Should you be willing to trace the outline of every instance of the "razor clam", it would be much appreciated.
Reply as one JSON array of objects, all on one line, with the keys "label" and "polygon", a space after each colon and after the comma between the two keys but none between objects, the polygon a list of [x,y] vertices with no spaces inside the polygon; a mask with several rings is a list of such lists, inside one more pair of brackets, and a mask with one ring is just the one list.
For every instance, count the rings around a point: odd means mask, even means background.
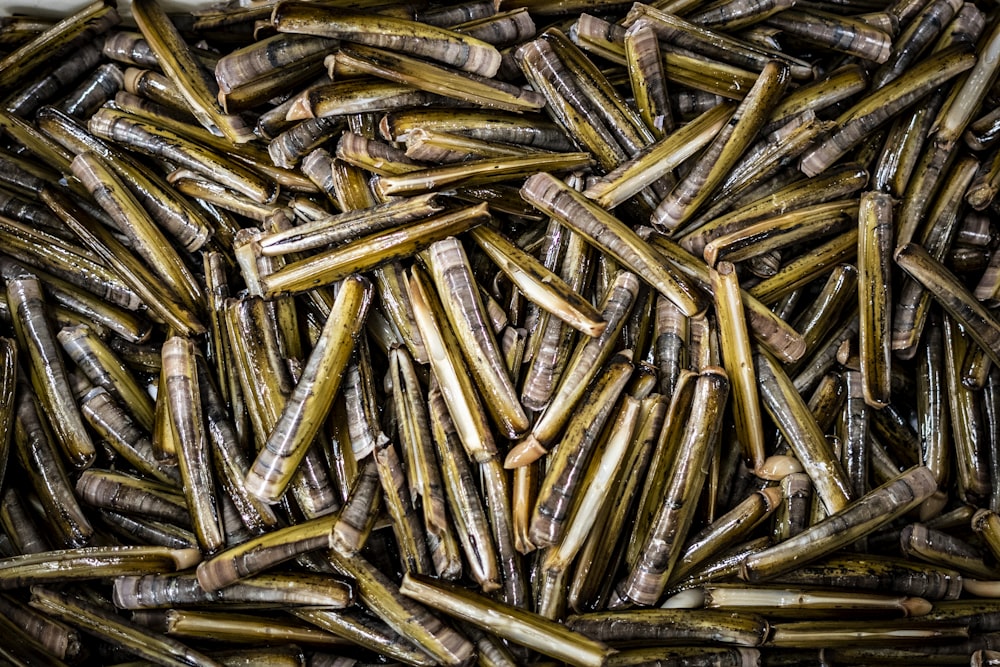
[{"label": "razor clam", "polygon": [[950,315],[967,327],[967,332],[983,349],[994,363],[1000,363],[1000,321],[978,301],[954,275],[921,246],[910,243],[896,249],[893,260],[926,289]]},{"label": "razor clam", "polygon": [[496,451],[496,446],[479,397],[460,354],[455,334],[450,325],[439,300],[431,290],[429,279],[415,266],[411,271],[406,284],[408,295],[412,303],[416,324],[430,359],[432,371],[439,384],[450,415],[466,452],[476,461],[484,461],[492,458]]},{"label": "razor clam", "polygon": [[900,550],[905,557],[914,557],[940,567],[953,568],[963,573],[966,577],[963,582],[973,577],[980,580],[997,579],[997,570],[994,561],[986,559],[983,550],[961,539],[919,523],[907,525],[900,533]]},{"label": "razor clam", "polygon": [[260,204],[248,198],[213,181],[206,180],[199,174],[183,170],[179,170],[168,175],[168,179],[174,187],[177,192],[204,203],[208,203],[218,208],[250,219],[261,224],[266,223],[270,217],[284,211],[285,207],[275,204]]},{"label": "razor clam", "polygon": [[399,422],[399,433],[409,478],[410,496],[415,507],[419,503],[422,510],[428,545],[436,573],[443,578],[454,579],[460,577],[461,569],[458,540],[451,529],[446,508],[446,492],[434,452],[433,436],[427,408],[422,401],[423,394],[412,360],[404,348],[390,350],[390,369],[393,391],[393,401]]},{"label": "razor clam", "polygon": [[359,44],[353,44],[342,48],[334,57],[335,62],[328,62],[332,67],[342,66],[400,83],[411,85],[418,89],[473,104],[510,111],[528,111],[544,107],[544,98],[536,92],[475,74],[463,72],[457,69],[433,64],[413,57]]},{"label": "razor clam", "polygon": [[887,133],[884,146],[873,171],[876,186],[879,190],[886,191],[898,197],[902,197],[912,177],[917,173],[917,183],[923,178],[916,169],[926,142],[928,131],[944,100],[944,92],[939,90],[933,94],[925,103],[918,106],[896,118]]},{"label": "razor clam", "polygon": [[0,657],[12,664],[44,664],[56,667],[68,667],[69,663],[55,655],[52,647],[48,647],[37,638],[31,635],[13,619],[4,614],[0,618],[0,631],[4,633],[5,641],[0,647]]},{"label": "razor clam", "polygon": [[688,251],[701,255],[706,244],[721,235],[736,231],[767,217],[787,214],[795,210],[846,198],[865,186],[869,174],[855,163],[832,168],[813,178],[798,180],[778,189],[762,192],[760,198],[733,209],[719,216],[704,221],[700,218],[692,223],[690,231],[683,232],[677,242]]},{"label": "razor clam", "polygon": [[994,25],[992,31],[979,42],[977,51],[978,55],[975,65],[966,77],[951,90],[930,131],[935,142],[948,152],[958,142],[980,105],[997,75],[998,67],[997,56],[1000,51],[1000,30]]},{"label": "razor clam", "polygon": [[723,181],[727,174],[748,147],[765,121],[767,111],[784,92],[790,77],[788,65],[772,61],[765,65],[756,81],[728,122],[719,132],[691,170],[658,205],[651,220],[655,226],[673,230],[689,219]]},{"label": "razor clam", "polygon": [[496,339],[486,323],[485,309],[476,288],[473,273],[464,249],[456,238],[450,237],[434,242],[425,253],[430,276],[436,288],[442,308],[487,410],[508,438],[518,438],[526,432],[530,424],[504,365]]},{"label": "razor clam", "polygon": [[30,370],[29,376],[35,391],[44,410],[50,418],[51,427],[67,459],[74,467],[85,468],[92,464],[96,455],[96,450],[84,426],[80,412],[74,401],[65,366],[58,350],[56,337],[48,318],[46,305],[39,281],[30,274],[7,280],[7,294],[11,310],[16,313],[14,323],[21,349],[25,352]]},{"label": "razor clam", "polygon": [[[394,630],[429,654],[440,665],[461,665],[474,655],[474,645],[461,634],[444,623],[425,608],[424,604],[431,602],[424,595],[419,603],[410,598],[394,582],[364,559],[356,555],[349,558],[334,550],[331,554],[331,561],[337,569],[354,579],[360,599],[388,625]],[[404,584],[411,573],[404,575]]]},{"label": "razor clam", "polygon": [[[123,89],[122,93],[128,94],[143,102],[157,105],[168,114],[182,118],[186,121],[193,120],[182,95],[169,79],[157,70],[142,69],[135,67],[129,67],[124,71]],[[133,101],[131,105],[136,105],[141,102]]]},{"label": "razor clam", "polygon": [[770,626],[763,616],[748,612],[733,612],[704,609],[636,609],[621,611],[603,611],[571,616],[567,619],[567,626],[592,640],[613,642],[644,641],[660,644],[699,643],[709,640],[727,645],[748,646],[760,646],[769,634]]},{"label": "razor clam", "polygon": [[[280,356],[273,314],[259,298],[244,298],[239,300],[231,299],[224,302],[224,313],[229,344],[233,360],[232,366],[239,381],[253,433],[256,449],[262,447],[268,434],[276,421],[285,403],[286,397],[292,390],[293,382],[290,369]],[[258,369],[268,369],[263,374]]]},{"label": "razor clam", "polygon": [[[579,494],[590,460],[595,454],[602,429],[609,418],[634,369],[627,351],[611,358],[594,379],[589,392],[575,407],[563,430],[559,445],[549,462],[540,487],[531,519],[528,536],[532,544],[540,547],[561,545],[569,520],[580,501]],[[568,560],[549,554],[544,567],[548,570],[564,570]]]},{"label": "razor clam", "polygon": [[841,459],[845,473],[850,481],[855,496],[864,495],[869,489],[869,461],[871,454],[868,444],[869,432],[869,410],[866,404],[862,379],[859,372],[850,370],[843,373],[846,396],[842,413],[838,422],[838,436],[841,442]]},{"label": "razor clam", "polygon": [[448,99],[427,91],[420,90],[409,84],[387,81],[381,79],[364,77],[355,79],[350,79],[312,86],[295,99],[294,103],[286,116],[287,120],[300,120],[308,118],[339,117],[355,113],[379,111],[392,111],[396,109],[431,104],[447,104]]},{"label": "razor clam", "polygon": [[496,547],[503,583],[501,598],[507,604],[523,607],[527,604],[527,596],[528,580],[523,568],[520,555],[515,548],[515,527],[511,519],[513,510],[512,490],[508,475],[498,457],[479,464],[479,480],[482,487],[487,515]]},{"label": "razor clam", "polygon": [[620,502],[605,506],[605,512],[598,518],[585,543],[579,556],[581,565],[576,568],[567,596],[568,605],[576,611],[581,611],[587,604],[597,607],[596,602],[606,600],[613,583],[607,575],[625,557],[629,539],[623,531],[627,517],[638,510],[640,484],[644,481],[642,471],[648,467],[662,441],[660,435],[666,420],[669,403],[663,395],[652,394],[641,400],[640,412],[626,456],[614,481],[614,489],[620,491]]},{"label": "razor clam", "polygon": [[755,649],[745,647],[669,646],[659,646],[644,648],[623,648],[608,661],[608,665],[639,665],[653,663],[661,665],[679,665],[687,663],[709,665],[713,667],[747,667],[760,663],[762,652]]},{"label": "razor clam", "polygon": [[945,366],[942,326],[937,318],[932,318],[925,330],[924,341],[919,350],[917,381],[917,398],[916,413],[922,463],[932,470],[939,483],[943,482],[950,467],[951,449],[948,436],[949,414],[946,400],[947,392],[944,374]]},{"label": "razor clam", "polygon": [[740,286],[735,267],[730,262],[721,262],[711,274],[719,332],[722,347],[723,365],[730,379],[733,393],[733,413],[738,437],[742,446],[744,459],[755,469],[763,463],[766,456],[760,406],[758,398],[756,375],[751,365],[743,362],[752,354],[745,318]]},{"label": "razor clam", "polygon": [[235,144],[248,142],[254,139],[254,135],[239,117],[223,113],[215,98],[215,83],[197,60],[179,32],[156,0],[139,0],[133,3],[132,11],[138,27],[146,39],[160,66],[177,87],[191,111],[202,125],[208,128],[217,128],[230,141]]},{"label": "razor clam", "polygon": [[741,203],[744,196],[753,197],[758,187],[769,187],[772,178],[782,173],[787,164],[796,159],[817,140],[834,127],[832,121],[818,120],[813,111],[809,110],[779,126],[772,132],[767,133],[758,141],[749,147],[744,155],[722,182],[709,207],[701,217],[709,220],[720,211],[728,210],[734,203]]},{"label": "razor clam", "polygon": [[618,219],[548,173],[542,172],[529,177],[521,188],[522,196],[538,209],[584,236],[592,243],[640,275],[663,295],[670,299],[688,316],[694,315],[702,309],[703,297],[681,276],[656,258],[649,245]]},{"label": "razor clam", "polygon": [[80,118],[88,116],[113,97],[123,88],[123,74],[120,68],[113,64],[107,63],[98,68],[89,78],[84,81],[66,97],[58,103],[58,107],[69,115]]},{"label": "razor clam", "polygon": [[540,92],[545,102],[545,109],[563,129],[566,135],[573,138],[574,143],[588,150],[605,170],[613,169],[630,155],[620,144],[618,139],[597,112],[595,103],[589,99],[581,89],[576,77],[565,71],[565,66],[556,55],[550,42],[539,38],[518,47],[515,53],[515,58],[530,84]]},{"label": "razor clam", "polygon": [[818,112],[831,106],[864,90],[867,86],[867,78],[864,70],[859,64],[846,64],[830,72],[825,76],[809,83],[805,83],[789,93],[784,99],[777,103],[771,114],[770,119],[762,130],[766,132],[810,110]]},{"label": "razor clam", "polygon": [[892,480],[870,492],[845,508],[831,514],[824,520],[808,528],[798,535],[756,554],[750,555],[743,563],[741,576],[748,581],[756,582],[786,574],[802,564],[831,553],[882,526],[916,506],[936,491],[937,485],[929,469],[921,466],[909,469]]},{"label": "razor clam", "polygon": [[269,532],[227,549],[200,563],[196,572],[199,584],[206,591],[216,591],[304,553],[324,548],[330,543],[332,530],[340,521],[338,514],[331,514]]},{"label": "razor clam", "polygon": [[166,180],[144,168],[126,153],[96,138],[64,113],[51,107],[45,107],[38,112],[36,119],[40,129],[75,154],[90,151],[102,157],[128,186],[132,194],[136,196],[156,222],[179,241],[187,251],[196,251],[206,243],[211,233],[211,225],[201,212],[175,193]]},{"label": "razor clam", "polygon": [[[938,201],[931,210],[920,238],[921,243],[931,256],[938,260],[943,261],[957,234],[962,193],[967,190],[976,170],[975,159],[963,157],[953,165],[938,194]],[[932,296],[919,282],[907,277],[902,283],[894,308],[892,346],[897,355],[904,359],[912,357],[916,350],[916,344],[925,326]],[[897,243],[898,248],[904,243]]]},{"label": "razor clam", "polygon": [[304,156],[325,143],[340,132],[343,127],[342,120],[334,116],[312,118],[299,122],[273,138],[268,145],[268,153],[273,163],[277,166],[284,169],[293,169]]},{"label": "razor clam", "polygon": [[0,588],[14,588],[54,582],[109,578],[131,574],[143,574],[151,572],[177,571],[189,568],[199,561],[201,556],[197,549],[168,549],[160,547],[132,546],[111,546],[107,547],[84,547],[43,552],[10,558],[0,559]]},{"label": "razor clam", "polygon": [[271,21],[279,32],[312,35],[380,48],[430,59],[486,78],[495,76],[500,65],[500,54],[495,47],[472,37],[450,30],[394,17],[356,12],[336,7],[318,7],[309,3],[285,0],[276,7]]},{"label": "razor clam", "polygon": [[209,639],[227,643],[231,646],[252,645],[266,641],[278,644],[305,644],[331,648],[347,645],[346,641],[315,626],[290,618],[258,615],[219,610],[170,609],[165,611],[141,610],[133,612],[133,620],[152,630],[161,632],[168,637],[194,641]]},{"label": "razor clam", "polygon": [[0,109],[0,128],[18,144],[26,149],[37,159],[42,161],[46,166],[68,175],[71,171],[69,166],[73,158],[71,154],[39,130],[35,125]]},{"label": "razor clam", "polygon": [[[516,44],[533,37],[535,33],[535,24],[529,12],[523,8],[519,8],[508,11],[494,13],[493,8],[487,7],[487,15],[481,16],[470,16],[463,22],[453,24],[449,22],[451,29],[459,33],[480,39],[499,48]],[[426,20],[425,15],[419,15],[418,20]]]},{"label": "razor clam", "polygon": [[164,664],[173,665],[188,665],[194,667],[223,667],[220,663],[174,639],[162,635],[133,622],[126,621],[102,605],[73,593],[59,592],[37,586],[32,589],[31,605],[35,608],[80,629],[85,632],[124,648],[130,653]]},{"label": "razor clam", "polygon": [[228,94],[237,88],[258,79],[271,75],[277,70],[289,66],[300,68],[307,67],[309,63],[322,60],[336,45],[335,40],[294,34],[290,35],[278,34],[233,51],[219,59],[213,71],[221,94]]},{"label": "razor clam", "polygon": [[1000,518],[993,510],[979,509],[973,517],[971,523],[972,529],[982,537],[991,554],[995,557],[1000,548]]},{"label": "razor clam", "polygon": [[122,118],[134,117],[149,124],[155,129],[160,129],[175,133],[182,138],[191,141],[198,149],[204,149],[208,152],[214,151],[217,159],[223,160],[223,156],[232,157],[236,163],[234,168],[244,165],[252,172],[272,181],[271,186],[277,185],[290,191],[312,193],[317,191],[314,185],[305,177],[293,170],[285,169],[274,165],[266,150],[250,144],[231,145],[226,140],[201,127],[184,120],[177,119],[153,105],[143,103],[134,96],[120,93],[116,97],[115,104],[123,113]]},{"label": "razor clam", "polygon": [[793,324],[802,332],[803,339],[809,349],[814,348],[840,318],[846,305],[855,301],[857,292],[856,288],[857,270],[852,264],[839,264],[830,274],[813,304],[802,312]]},{"label": "razor clam", "polygon": [[425,165],[421,162],[407,156],[406,152],[385,142],[364,137],[353,132],[344,132],[337,143],[336,154],[337,158],[355,167],[369,171],[377,175],[396,176],[423,169]]},{"label": "razor clam", "polygon": [[416,363],[428,363],[428,357],[414,317],[412,305],[409,298],[403,269],[400,262],[394,261],[374,271],[381,306],[395,332],[406,346]]},{"label": "razor clam", "polygon": [[948,80],[973,67],[976,62],[975,56],[960,48],[955,47],[930,55],[903,75],[860,101],[836,119],[837,128],[827,140],[813,148],[803,156],[800,168],[807,176],[813,176],[825,170],[849,150],[856,146],[878,126]]},{"label": "razor clam", "polygon": [[583,194],[607,209],[614,208],[658,179],[666,175],[700,150],[705,145],[721,130],[735,108],[725,103],[714,107],[680,129],[667,134],[589,185]]},{"label": "razor clam", "polygon": [[647,127],[656,138],[662,138],[673,131],[675,125],[667,94],[666,79],[664,72],[664,66],[655,32],[649,26],[641,26],[627,32],[624,38],[625,52],[631,87],[639,113]]},{"label": "razor clam", "polygon": [[500,587],[496,550],[483,505],[478,493],[469,462],[466,458],[453,423],[449,415],[439,387],[435,385],[428,392],[427,398],[431,433],[441,472],[450,512],[472,576],[486,593]]},{"label": "razor clam", "polygon": [[995,110],[971,122],[968,126],[963,138],[967,145],[974,150],[981,151],[986,149],[992,147],[998,137],[998,131],[1000,131],[1000,112]]},{"label": "razor clam", "polygon": [[687,367],[687,352],[689,321],[677,308],[673,303],[661,295],[658,295],[655,306],[654,333],[654,356],[659,372],[660,381],[659,392],[669,399],[673,396],[682,369]]},{"label": "razor clam", "polygon": [[121,20],[114,2],[99,0],[86,5],[77,12],[57,22],[25,44],[20,46],[0,59],[0,86],[7,90],[17,81],[26,79],[54,54],[67,55],[74,47],[106,32]]},{"label": "razor clam", "polygon": [[55,21],[49,18],[24,14],[23,15],[5,16],[0,24],[0,42],[7,48],[14,47],[27,42],[53,25]]},{"label": "razor clam", "polygon": [[840,200],[793,210],[783,215],[766,218],[735,231],[720,235],[704,245],[703,257],[710,266],[721,260],[739,262],[755,257],[769,251],[783,248],[806,240],[846,231],[852,226],[857,215],[857,202],[853,200]]},{"label": "razor clam", "polygon": [[384,138],[396,141],[406,141],[409,132],[421,129],[453,133],[477,139],[524,145],[541,149],[562,152],[574,150],[572,142],[554,122],[539,117],[492,110],[457,108],[453,110],[427,109],[413,109],[386,114],[379,123],[380,132]]},{"label": "razor clam", "polygon": [[180,491],[177,487],[134,477],[130,475],[109,470],[100,470],[92,468],[85,471],[78,477],[75,488],[80,499],[92,506],[133,514],[186,526],[190,521],[187,503]]},{"label": "razor clam", "polygon": [[14,340],[7,338],[0,338],[0,395],[0,485],[3,482],[11,449],[11,444],[15,415],[15,391],[18,369],[18,349]]},{"label": "razor clam", "polygon": [[[360,463],[354,459],[349,450],[342,449],[334,454],[334,459],[330,465],[341,481],[339,491],[343,504],[339,511],[339,519],[335,524],[330,536],[330,544],[336,544],[338,549],[346,553],[352,553],[359,550],[366,542],[378,518],[381,498],[381,486],[374,460],[367,457]],[[332,444],[339,445],[335,438]]]},{"label": "razor clam", "polygon": [[[292,614],[332,634],[342,637],[359,646],[405,664],[420,667],[429,667],[437,663],[427,654],[418,648],[380,620],[360,611],[351,609],[332,611],[320,609],[296,609],[289,610]],[[313,664],[321,665],[319,652],[314,652],[311,659]],[[355,663],[349,663],[331,663],[336,667],[349,667]]]},{"label": "razor clam", "polygon": [[104,160],[94,153],[82,152],[74,160],[72,166],[74,175],[80,179],[128,240],[131,247],[161,279],[160,283],[170,290],[174,296],[190,309],[196,311],[200,309],[203,296],[200,286],[193,275],[142,206]]},{"label": "razor clam", "polygon": [[16,195],[5,188],[0,187],[0,215],[23,223],[27,225],[35,226],[66,238],[65,230],[61,229],[55,217],[44,206]]},{"label": "razor clam", "polygon": [[381,175],[374,178],[374,189],[379,196],[417,194],[424,192],[462,186],[485,185],[510,180],[520,180],[543,169],[556,172],[584,169],[593,163],[587,153],[569,153],[551,154],[543,153],[528,155],[471,160],[454,165],[425,168],[398,175]]},{"label": "razor clam", "polygon": [[[786,363],[797,361],[804,355],[806,349],[803,339],[788,323],[781,319],[759,301],[744,291],[742,295],[748,325],[757,340],[763,347]],[[640,229],[640,238],[647,238],[650,246],[662,257],[668,261],[703,290],[711,291],[710,269],[705,262],[692,255],[680,246],[649,228]]]},{"label": "razor clam", "polygon": [[862,384],[865,401],[877,409],[889,403],[891,388],[891,287],[892,203],[889,194],[866,192],[861,197],[858,219],[858,271],[860,325],[859,340]]},{"label": "razor clam", "polygon": [[622,24],[627,28],[640,23],[647,24],[654,29],[659,39],[669,45],[674,50],[688,51],[760,72],[768,61],[775,60],[787,64],[793,77],[798,80],[807,80],[813,76],[813,70],[806,62],[789,56],[778,51],[761,47],[707,28],[696,25],[651,5],[636,3],[630,9]]},{"label": "razor clam", "polygon": [[100,62],[101,48],[99,41],[92,41],[77,49],[74,57],[65,60],[51,72],[23,89],[6,101],[5,106],[11,113],[23,117],[30,117],[37,108],[53,99],[68,86],[90,71]]},{"label": "razor clam", "polygon": [[241,522],[255,535],[280,525],[280,520],[271,508],[250,494],[243,483],[250,468],[251,461],[240,445],[243,441],[236,432],[213,380],[203,359],[198,358],[198,383],[209,437],[213,450],[212,462],[221,490],[220,503],[230,502],[239,515]]},{"label": "razor clam", "polygon": [[846,588],[888,592],[934,600],[936,608],[940,600],[956,600],[961,592],[963,579],[957,571],[902,559],[871,554],[857,555],[844,554],[831,556],[809,564],[773,579],[770,583],[816,588]]},{"label": "razor clam", "polygon": [[267,75],[233,89],[228,93],[219,93],[219,102],[225,112],[230,113],[253,109],[273,100],[278,99],[292,91],[296,90],[303,84],[312,82],[324,71],[323,54],[317,54],[315,58],[310,58],[299,64],[286,65]]},{"label": "razor clam", "polygon": [[529,464],[544,455],[555,443],[564,426],[572,417],[572,408],[580,402],[589,384],[603,365],[614,353],[612,342],[616,340],[634,303],[639,290],[638,278],[628,271],[620,271],[615,275],[602,303],[601,314],[607,325],[601,336],[581,340],[575,348],[561,379],[558,387],[544,414],[535,424],[531,432],[524,439],[508,452],[504,462],[504,467],[513,468]]},{"label": "razor clam", "polygon": [[730,29],[745,27],[766,19],[774,14],[790,7],[792,3],[782,0],[716,0],[688,17],[698,25],[717,26]]},{"label": "razor clam", "polygon": [[166,465],[157,459],[157,455],[149,436],[133,422],[131,417],[104,388],[92,386],[78,375],[74,380],[74,387],[83,417],[97,435],[119,456],[141,473],[168,484],[180,485],[179,473],[175,465]]},{"label": "razor clam", "polygon": [[41,644],[55,657],[62,660],[78,660],[82,655],[84,648],[80,635],[68,625],[48,617],[31,608],[25,603],[9,595],[3,594],[0,598],[0,610],[3,616],[23,630],[26,634],[35,639]]},{"label": "razor clam", "polygon": [[432,569],[424,527],[416,510],[418,501],[410,490],[401,461],[392,442],[387,440],[375,446],[373,454],[382,489],[382,497],[386,511],[391,519],[391,527],[397,546],[402,567],[406,571],[414,571],[420,573],[430,573]]},{"label": "razor clam", "polygon": [[687,500],[699,493],[707,473],[707,462],[721,434],[721,416],[729,390],[729,382],[724,372],[718,368],[710,367],[700,373],[694,384],[690,411],[691,419],[686,425],[678,443],[675,462],[666,480],[662,499],[658,503],[638,559],[618,586],[619,596],[641,604],[654,604],[662,595],[672,571],[682,552],[683,542],[694,517],[694,504]]},{"label": "razor clam", "polygon": [[954,0],[939,0],[928,3],[908,25],[905,31],[895,39],[890,58],[875,72],[872,82],[873,87],[878,88],[897,77],[910,66],[926,47],[943,32],[955,16],[961,9],[963,4]]},{"label": "razor clam", "polygon": [[[558,385],[562,373],[569,359],[575,334],[572,328],[546,313],[542,312],[528,342],[529,365],[524,375],[521,396],[522,403],[527,409],[540,410],[547,405]],[[592,249],[583,236],[564,227],[553,220],[550,224],[550,230],[560,246],[565,245],[559,274],[570,288],[579,293],[590,280]],[[560,240],[566,235],[565,243]],[[560,259],[556,256],[551,262]]]},{"label": "razor clam", "polygon": [[39,191],[44,184],[59,180],[58,172],[48,166],[38,163],[29,156],[16,154],[0,149],[0,181],[9,189],[21,195],[31,195]]},{"label": "razor clam", "polygon": [[756,369],[765,408],[777,424],[812,480],[817,494],[831,515],[849,505],[853,495],[840,462],[834,458],[821,429],[787,375],[769,355],[760,350],[755,356]]},{"label": "razor clam", "polygon": [[276,502],[283,494],[294,472],[319,429],[339,386],[340,376],[353,347],[351,343],[363,324],[370,300],[370,282],[358,276],[345,280],[320,338],[312,352],[300,379],[249,472],[245,483],[249,492],[267,502]]},{"label": "razor clam", "polygon": [[26,498],[14,488],[8,488],[0,499],[0,523],[9,539],[10,552],[10,556],[42,553],[51,550],[50,541],[44,533],[43,526],[37,524],[29,512]]},{"label": "razor clam", "polygon": [[536,260],[489,227],[481,226],[471,231],[471,235],[477,244],[518,287],[526,298],[581,332],[590,336],[599,336],[607,325],[593,306],[555,274],[549,271]]},{"label": "razor clam", "polygon": [[747,587],[742,584],[716,584],[687,590],[672,599],[681,604],[692,603],[693,608],[746,610],[771,616],[796,616],[804,612],[818,616],[835,616],[841,609],[863,614],[870,612],[906,617],[924,615],[931,609],[931,602],[918,597],[886,595],[870,593],[866,594],[792,588],[762,587]]},{"label": "razor clam", "polygon": [[777,487],[769,487],[752,494],[736,505],[728,512],[689,538],[671,574],[670,582],[677,582],[682,580],[693,572],[707,560],[716,556],[726,544],[740,543],[763,521],[778,509],[784,497],[784,489]]},{"label": "razor clam", "polygon": [[584,545],[595,525],[596,520],[610,499],[609,492],[621,473],[639,421],[641,406],[640,400],[631,396],[624,396],[606,440],[598,445],[585,475],[588,481],[586,487],[582,489],[557,543],[547,550],[542,567],[547,570],[546,576],[551,577],[553,570],[567,569]]},{"label": "razor clam", "polygon": [[894,52],[894,45],[890,35],[858,19],[825,12],[810,8],[809,10],[789,9],[767,19],[766,24],[779,28],[784,32],[809,42],[877,63],[885,63]]},{"label": "razor clam", "polygon": [[961,362],[971,347],[967,330],[963,333],[957,321],[950,317],[944,319],[943,329],[944,337],[945,384],[952,431],[952,445],[953,466],[958,496],[971,504],[991,494],[991,485],[988,449],[985,445],[983,415],[975,392],[961,382]]},{"label": "razor clam", "polygon": [[585,98],[591,100],[597,116],[604,121],[618,144],[629,156],[654,140],[654,134],[643,122],[640,115],[629,106],[607,78],[562,31],[554,27],[549,27],[541,34],[539,39],[549,44],[555,57],[563,70],[565,75],[575,80]]},{"label": "razor clam", "polygon": [[[341,385],[347,434],[349,438],[353,455],[356,460],[362,459],[377,447],[384,447],[388,439],[380,426],[378,400],[375,389],[375,381],[369,346],[366,339],[362,338],[357,341],[354,355],[346,367]],[[338,410],[341,403],[337,401]]]},{"label": "razor clam", "polygon": [[185,491],[193,527],[202,548],[206,553],[214,553],[225,546],[220,522],[221,518],[211,466],[210,452],[204,427],[203,408],[200,394],[194,344],[188,339],[174,336],[165,341],[162,349],[165,396],[161,399],[168,403],[171,427],[176,439],[178,466]]},{"label": "razor clam", "polygon": [[399,590],[405,595],[422,600],[425,604],[508,640],[525,645],[543,654],[580,666],[601,666],[614,651],[602,643],[589,639],[554,622],[527,611],[493,601],[449,584],[406,574]]},{"label": "razor clam", "polygon": [[856,255],[858,243],[857,235],[852,229],[802,254],[783,266],[771,276],[762,280],[748,289],[748,294],[766,304],[772,304],[804,287],[814,280],[830,273],[832,269],[841,266],[843,262],[852,260]]},{"label": "razor clam", "polygon": [[103,43],[102,50],[103,55],[110,60],[126,64],[149,68],[159,66],[147,42],[141,33],[124,30],[119,30],[106,37]]},{"label": "razor clam", "polygon": [[90,118],[88,126],[92,133],[102,138],[118,142],[150,156],[168,159],[193,170],[234,189],[261,203],[271,202],[276,196],[278,188],[276,184],[245,167],[176,134],[130,114],[103,108]]},{"label": "razor clam", "polygon": [[467,230],[485,221],[489,216],[486,205],[481,205],[444,213],[415,223],[371,234],[337,248],[327,250],[291,263],[270,274],[256,279],[252,276],[243,275],[251,285],[259,283],[261,292],[269,297],[285,293],[304,291],[340,280],[353,273],[369,270],[396,259],[401,259],[425,248],[435,241]]}]

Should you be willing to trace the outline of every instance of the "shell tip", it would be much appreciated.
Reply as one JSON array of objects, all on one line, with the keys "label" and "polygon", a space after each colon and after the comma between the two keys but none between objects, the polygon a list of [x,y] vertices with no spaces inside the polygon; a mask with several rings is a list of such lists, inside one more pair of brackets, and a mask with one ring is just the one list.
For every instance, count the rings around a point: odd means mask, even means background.
[{"label": "shell tip", "polygon": [[504,462],[505,469],[511,469],[527,465],[537,460],[546,454],[547,450],[530,434],[526,439],[509,451]]}]

